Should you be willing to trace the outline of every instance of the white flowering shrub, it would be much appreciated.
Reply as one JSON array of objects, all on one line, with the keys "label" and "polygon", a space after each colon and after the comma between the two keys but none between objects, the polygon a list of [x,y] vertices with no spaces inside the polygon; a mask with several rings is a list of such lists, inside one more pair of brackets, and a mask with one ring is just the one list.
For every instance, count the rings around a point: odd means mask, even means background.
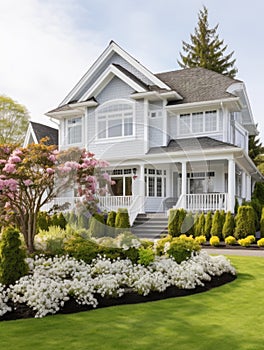
[{"label": "white flowering shrub", "polygon": [[94,307],[98,305],[98,296],[121,297],[128,290],[145,296],[154,291],[163,292],[170,286],[175,286],[184,289],[192,289],[200,285],[204,285],[204,281],[210,281],[212,276],[228,273],[235,274],[235,270],[224,256],[209,256],[205,251],[192,255],[190,259],[179,264],[172,258],[156,257],[155,261],[147,266],[132,263],[129,259],[123,260],[119,259],[112,261],[104,257],[99,256],[89,265],[68,256],[49,258],[42,256],[27,259],[30,269],[30,274],[19,279],[14,285],[10,285],[8,289],[0,284],[0,316],[9,311],[8,300],[16,304],[24,303],[36,312],[35,317],[41,317],[58,312],[71,297],[75,299],[77,303]]}]

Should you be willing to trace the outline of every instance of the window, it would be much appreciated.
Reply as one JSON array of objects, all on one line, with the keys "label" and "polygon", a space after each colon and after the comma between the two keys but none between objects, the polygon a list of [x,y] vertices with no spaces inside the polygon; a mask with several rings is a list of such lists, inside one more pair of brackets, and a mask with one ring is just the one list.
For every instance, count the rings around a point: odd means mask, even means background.
[{"label": "window", "polygon": [[132,136],[134,132],[133,127],[133,107],[132,103],[128,102],[114,102],[116,103],[111,103],[106,106],[99,107],[97,111],[97,138],[100,139],[114,138],[119,137]]},{"label": "window", "polygon": [[217,132],[219,128],[220,124],[220,122],[218,127],[218,115],[216,110],[211,110],[213,111],[197,112],[190,114],[182,114],[180,115],[179,124],[179,133],[180,135],[185,134],[195,134],[211,132]]},{"label": "window", "polygon": [[74,117],[76,118],[68,119],[67,122],[67,130],[68,140],[68,144],[74,144],[81,143],[82,141],[82,118],[80,117]]},{"label": "window", "polygon": [[151,197],[166,197],[166,170],[154,169],[150,169],[152,168],[146,169],[145,167],[145,188],[146,196]]},{"label": "window", "polygon": [[131,196],[132,194],[132,169],[116,169],[112,171],[109,171],[110,176],[111,174],[111,179],[115,182],[111,187],[111,191],[113,196]]}]

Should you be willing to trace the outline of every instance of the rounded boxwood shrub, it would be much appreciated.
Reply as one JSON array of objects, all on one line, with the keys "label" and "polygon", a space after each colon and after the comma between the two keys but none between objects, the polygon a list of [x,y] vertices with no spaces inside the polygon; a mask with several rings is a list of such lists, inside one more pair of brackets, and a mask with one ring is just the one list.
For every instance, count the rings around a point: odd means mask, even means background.
[{"label": "rounded boxwood shrub", "polygon": [[237,242],[235,238],[236,237],[231,236],[227,236],[225,239],[225,243],[228,245],[235,245]]},{"label": "rounded boxwood shrub", "polygon": [[260,247],[264,247],[264,238],[262,238],[257,241],[257,245]]},{"label": "rounded boxwood shrub", "polygon": [[115,227],[118,228],[130,228],[129,216],[128,211],[126,208],[119,208],[116,215],[115,222]]},{"label": "rounded boxwood shrub", "polygon": [[206,237],[204,235],[200,235],[200,236],[195,237],[195,241],[201,245],[205,243],[206,243]]},{"label": "rounded boxwood shrub", "polygon": [[169,242],[169,247],[167,251],[168,256],[172,257],[179,264],[183,261],[188,259],[192,256],[192,252],[196,252],[200,251],[201,247],[200,246],[192,237],[187,237],[186,235],[182,235],[178,237],[174,237],[170,243]]},{"label": "rounded boxwood shrub", "polygon": [[8,227],[3,230],[2,239],[0,243],[0,283],[6,285],[13,284],[20,278],[28,273],[29,268],[25,260],[26,256],[26,252],[21,246],[21,241],[19,235],[19,231],[12,227]]},{"label": "rounded boxwood shrub", "polygon": [[64,251],[69,255],[79,260],[82,260],[87,263],[91,263],[92,260],[98,255],[99,251],[99,245],[93,241],[84,239],[82,237],[74,236],[76,237],[72,237],[67,241],[65,242],[64,247]]},{"label": "rounded boxwood shrub", "polygon": [[210,241],[210,245],[215,246],[219,246],[220,244],[220,240],[218,236],[213,236],[211,237],[209,243]]}]

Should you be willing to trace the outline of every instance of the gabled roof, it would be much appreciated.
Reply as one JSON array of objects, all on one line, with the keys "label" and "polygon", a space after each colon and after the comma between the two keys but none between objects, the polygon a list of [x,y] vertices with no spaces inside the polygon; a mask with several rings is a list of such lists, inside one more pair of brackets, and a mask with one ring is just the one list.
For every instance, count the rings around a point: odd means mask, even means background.
[{"label": "gabled roof", "polygon": [[36,137],[36,142],[39,143],[41,139],[45,137],[49,137],[49,140],[47,141],[47,145],[58,145],[58,130],[54,128],[50,127],[46,125],[30,121],[31,127],[32,128],[31,132],[33,132],[35,137]]},{"label": "gabled roof", "polygon": [[183,98],[183,99],[176,102],[177,104],[197,102],[224,99],[235,96],[227,92],[227,89],[232,85],[240,81],[204,68],[196,67],[198,68],[189,68],[178,70],[161,73],[156,74],[157,77],[165,83],[172,89],[177,91]]},{"label": "gabled roof", "polygon": [[226,148],[224,149],[238,148],[237,146],[208,137],[200,137],[196,138],[194,137],[192,138],[186,138],[174,140],[170,140],[167,146],[155,147],[150,148],[148,152],[148,154],[154,154],[168,152],[177,152],[184,151],[182,152],[200,150],[214,149],[214,150],[218,148],[221,149]]}]

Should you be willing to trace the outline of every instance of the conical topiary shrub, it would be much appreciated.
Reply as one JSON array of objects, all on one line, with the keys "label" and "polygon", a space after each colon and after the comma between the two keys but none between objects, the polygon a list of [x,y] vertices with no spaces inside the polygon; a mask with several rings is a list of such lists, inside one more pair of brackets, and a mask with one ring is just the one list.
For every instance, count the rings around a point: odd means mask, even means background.
[{"label": "conical topiary shrub", "polygon": [[229,211],[228,211],[226,215],[226,216],[222,232],[223,238],[225,238],[229,236],[233,236],[234,232],[235,224],[235,222],[233,214]]},{"label": "conical topiary shrub", "polygon": [[130,228],[130,224],[128,210],[124,208],[119,208],[116,215],[115,222],[115,227],[118,228]]},{"label": "conical topiary shrub", "polygon": [[261,237],[264,238],[264,208],[262,208],[262,213],[260,223],[260,229]]},{"label": "conical topiary shrub", "polygon": [[205,234],[205,216],[203,212],[199,215],[199,217],[196,230],[196,237],[200,236],[204,236]]},{"label": "conical topiary shrub", "polygon": [[210,211],[206,214],[205,221],[205,230],[204,234],[205,234],[207,240],[209,240],[211,236],[212,219],[212,212]]},{"label": "conical topiary shrub", "polygon": [[235,228],[234,235],[236,239],[241,239],[246,237],[249,235],[254,235],[254,237],[256,232],[255,227],[255,216],[254,209],[250,206],[240,206],[238,209],[238,214],[236,215],[235,222],[236,226]]},{"label": "conical topiary shrub", "polygon": [[181,235],[182,231],[182,227],[184,220],[186,216],[186,211],[183,209],[170,209],[168,223],[168,233],[173,237],[177,237]]},{"label": "conical topiary shrub", "polygon": [[116,213],[115,211],[111,211],[108,213],[107,220],[106,224],[111,227],[115,227]]},{"label": "conical topiary shrub", "polygon": [[18,230],[12,227],[8,227],[3,231],[2,238],[0,245],[0,283],[6,285],[13,284],[20,278],[28,273],[29,268],[26,262],[25,263],[26,254],[25,250],[21,246],[21,242]]},{"label": "conical topiary shrub", "polygon": [[213,216],[212,220],[211,235],[212,236],[217,236],[221,241],[222,237],[222,219],[221,214],[219,210],[216,210],[216,211]]}]

